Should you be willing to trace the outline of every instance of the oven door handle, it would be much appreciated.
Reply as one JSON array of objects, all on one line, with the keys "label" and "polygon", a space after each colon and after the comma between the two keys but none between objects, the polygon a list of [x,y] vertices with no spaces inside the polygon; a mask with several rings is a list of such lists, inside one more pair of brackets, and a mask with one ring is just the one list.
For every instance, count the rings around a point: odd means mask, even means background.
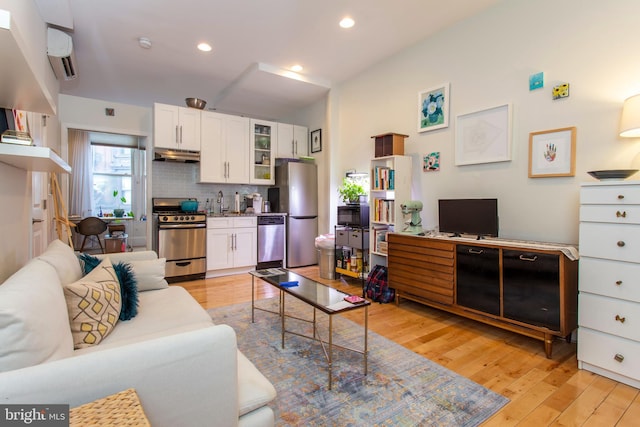
[{"label": "oven door handle", "polygon": [[190,223],[188,224],[163,224],[159,225],[159,229],[161,230],[166,229],[183,229],[202,228],[206,228],[206,224],[204,223]]}]

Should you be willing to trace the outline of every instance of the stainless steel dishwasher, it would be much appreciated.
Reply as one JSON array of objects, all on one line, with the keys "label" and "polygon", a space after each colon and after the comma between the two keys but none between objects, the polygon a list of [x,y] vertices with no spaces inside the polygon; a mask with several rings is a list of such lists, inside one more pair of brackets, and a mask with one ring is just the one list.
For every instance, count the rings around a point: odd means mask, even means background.
[{"label": "stainless steel dishwasher", "polygon": [[257,222],[258,232],[257,245],[258,249],[257,260],[257,269],[283,267],[285,248],[285,222],[284,215],[260,215]]}]

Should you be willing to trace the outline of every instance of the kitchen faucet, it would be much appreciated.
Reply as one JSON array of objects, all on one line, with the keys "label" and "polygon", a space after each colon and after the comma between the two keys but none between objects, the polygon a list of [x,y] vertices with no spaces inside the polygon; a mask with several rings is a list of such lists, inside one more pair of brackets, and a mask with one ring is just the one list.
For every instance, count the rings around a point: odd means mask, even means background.
[{"label": "kitchen faucet", "polygon": [[223,213],[224,197],[222,191],[219,191],[218,194],[217,202],[219,205],[219,213]]}]

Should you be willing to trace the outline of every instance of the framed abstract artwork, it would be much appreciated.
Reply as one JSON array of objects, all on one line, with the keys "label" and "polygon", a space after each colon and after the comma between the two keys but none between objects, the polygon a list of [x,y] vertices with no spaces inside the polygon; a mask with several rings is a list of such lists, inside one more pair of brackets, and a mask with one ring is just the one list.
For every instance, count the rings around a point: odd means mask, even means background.
[{"label": "framed abstract artwork", "polygon": [[455,127],[455,165],[467,165],[485,163],[511,161],[511,104],[504,104],[495,107],[457,116]]},{"label": "framed abstract artwork", "polygon": [[433,88],[419,92],[418,97],[418,132],[424,132],[448,127],[449,117],[449,106],[450,102],[449,97],[449,83],[445,83]]},{"label": "framed abstract artwork", "polygon": [[311,153],[321,152],[322,148],[322,134],[321,129],[313,130],[310,134]]},{"label": "framed abstract artwork", "polygon": [[529,136],[529,178],[552,177],[566,177],[575,175],[576,127],[568,127],[544,131],[531,132]]}]

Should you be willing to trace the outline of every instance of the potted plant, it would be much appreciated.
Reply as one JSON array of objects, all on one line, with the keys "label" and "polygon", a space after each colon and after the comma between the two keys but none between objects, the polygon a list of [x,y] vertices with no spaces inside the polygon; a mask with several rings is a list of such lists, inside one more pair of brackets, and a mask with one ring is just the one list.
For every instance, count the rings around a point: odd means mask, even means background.
[{"label": "potted plant", "polygon": [[122,204],[127,202],[125,197],[123,196],[122,195],[119,199],[118,196],[119,193],[118,190],[114,190],[113,192],[113,196],[116,200],[117,203],[119,207],[114,209],[113,212],[115,217],[119,218],[123,217],[125,212],[123,208],[122,209]]},{"label": "potted plant", "polygon": [[349,204],[359,203],[362,198],[366,196],[366,191],[362,185],[356,182],[352,179],[346,176],[343,180],[342,185],[337,189],[343,202]]}]

